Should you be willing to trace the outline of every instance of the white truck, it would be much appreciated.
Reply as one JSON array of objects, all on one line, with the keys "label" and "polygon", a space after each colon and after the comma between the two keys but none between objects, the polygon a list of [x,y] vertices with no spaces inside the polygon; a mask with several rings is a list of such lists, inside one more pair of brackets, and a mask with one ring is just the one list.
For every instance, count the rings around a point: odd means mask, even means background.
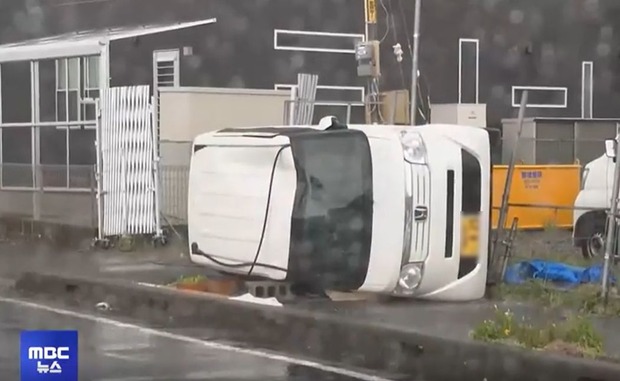
[{"label": "white truck", "polygon": [[450,301],[476,300],[484,296],[489,245],[491,168],[489,133],[485,128],[437,124],[421,126],[343,125],[333,118],[323,118],[318,126],[286,126],[225,129],[200,135],[193,142],[188,199],[188,230],[191,261],[237,277],[307,285],[316,289],[340,291],[360,291],[398,296]]},{"label": "white truck", "polygon": [[606,150],[605,154],[585,165],[582,175],[581,184],[581,189],[574,203],[575,208],[573,214],[573,244],[581,249],[583,257],[588,259],[603,255],[604,251],[607,211],[611,204],[615,162],[614,141],[609,139],[606,143]]}]

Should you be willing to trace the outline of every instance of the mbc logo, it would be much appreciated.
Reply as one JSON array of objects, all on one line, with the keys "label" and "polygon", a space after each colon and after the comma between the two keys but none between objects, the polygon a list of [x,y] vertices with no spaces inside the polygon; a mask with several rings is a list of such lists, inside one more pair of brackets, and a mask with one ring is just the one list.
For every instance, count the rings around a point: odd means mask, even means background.
[{"label": "mbc logo", "polygon": [[69,353],[69,347],[30,347],[28,350],[28,359],[33,360],[68,360],[69,358],[68,351]]},{"label": "mbc logo", "polygon": [[35,330],[33,331],[22,331],[20,337],[20,367],[21,381],[48,380],[78,381],[78,331],[47,331]]}]

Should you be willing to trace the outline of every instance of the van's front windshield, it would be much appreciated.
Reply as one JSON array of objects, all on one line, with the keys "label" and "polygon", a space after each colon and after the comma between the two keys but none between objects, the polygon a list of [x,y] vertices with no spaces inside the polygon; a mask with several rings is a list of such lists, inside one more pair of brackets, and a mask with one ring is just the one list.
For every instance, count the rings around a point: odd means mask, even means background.
[{"label": "van's front windshield", "polygon": [[372,229],[373,206],[372,181],[372,165],[370,147],[366,135],[359,131],[345,130],[343,131],[324,131],[298,135],[291,137],[291,144],[297,172],[297,187],[292,217],[291,240],[288,277],[291,281],[311,284],[324,289],[343,290],[351,290],[360,287],[365,279],[369,261]]}]

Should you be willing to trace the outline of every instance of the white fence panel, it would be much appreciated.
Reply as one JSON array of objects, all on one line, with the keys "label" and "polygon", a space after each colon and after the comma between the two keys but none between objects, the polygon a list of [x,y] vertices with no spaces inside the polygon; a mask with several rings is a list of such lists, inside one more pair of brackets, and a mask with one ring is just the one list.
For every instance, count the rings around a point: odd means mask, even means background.
[{"label": "white fence panel", "polygon": [[101,99],[101,129],[100,133],[101,145],[98,153],[101,157],[101,175],[98,181],[102,181],[103,209],[103,232],[102,236],[110,236],[128,234],[140,234],[159,233],[159,223],[156,199],[157,189],[157,172],[155,166],[157,154],[154,140],[156,135],[149,86],[132,86],[111,88],[103,91]]}]

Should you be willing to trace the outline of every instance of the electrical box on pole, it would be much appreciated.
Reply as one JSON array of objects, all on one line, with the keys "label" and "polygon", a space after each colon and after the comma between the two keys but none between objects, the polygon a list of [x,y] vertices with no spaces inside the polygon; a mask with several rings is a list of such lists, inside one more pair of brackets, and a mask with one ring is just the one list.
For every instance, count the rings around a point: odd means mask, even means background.
[{"label": "electrical box on pole", "polygon": [[379,49],[379,41],[372,40],[370,41],[364,41],[356,43],[355,55],[357,63],[357,73],[359,77],[367,78],[368,83],[368,87],[366,99],[366,123],[382,123],[379,111],[380,107],[378,93],[378,80],[381,74],[380,68]]},{"label": "electrical box on pole", "polygon": [[379,78],[381,74],[380,69],[380,62],[379,41],[374,40],[372,41],[362,41],[357,43],[355,53],[357,64],[357,76],[375,79]]}]

